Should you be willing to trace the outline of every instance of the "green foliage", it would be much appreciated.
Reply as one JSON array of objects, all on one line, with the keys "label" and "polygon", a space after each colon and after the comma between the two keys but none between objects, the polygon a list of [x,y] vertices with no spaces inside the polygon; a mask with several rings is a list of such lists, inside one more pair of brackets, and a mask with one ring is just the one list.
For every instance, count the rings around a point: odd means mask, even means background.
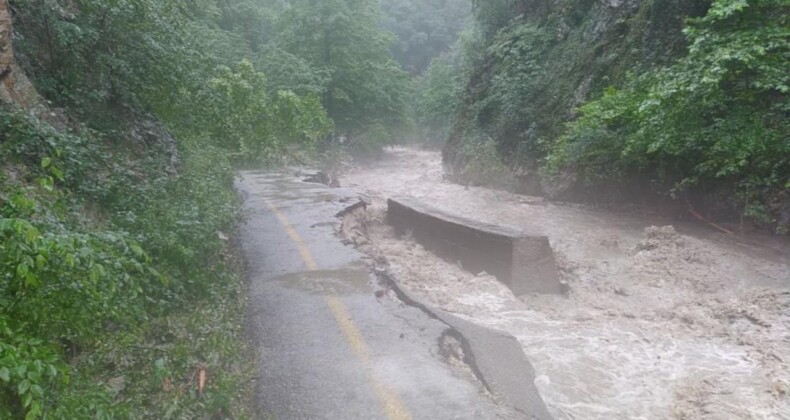
[{"label": "green foliage", "polygon": [[[286,145],[305,145],[327,136],[332,128],[331,118],[339,135],[362,138],[384,125],[391,140],[409,120],[407,113],[409,77],[392,58],[390,48],[395,38],[380,29],[381,12],[376,0],[355,0],[266,2],[247,0],[214,0],[161,2],[148,0],[95,1],[43,0],[15,0],[20,31],[19,50],[26,57],[41,92],[58,104],[76,111],[91,127],[108,134],[117,129],[119,108],[128,107],[151,110],[175,131],[193,136],[198,125],[217,139],[225,138],[224,146],[244,162],[271,160]],[[241,62],[237,69],[229,70],[228,66]]]},{"label": "green foliage", "polygon": [[[226,244],[216,233],[231,229],[235,220],[235,195],[232,189],[232,170],[224,154],[212,148],[184,149],[184,163],[178,177],[159,172],[161,157],[145,157],[141,167],[132,168],[129,161],[113,162],[124,155],[96,146],[101,139],[93,132],[62,134],[24,113],[4,111],[0,111],[3,135],[0,150],[16,174],[6,178],[0,190],[0,416],[8,418],[53,416],[57,418],[145,418],[202,417],[243,412],[244,407],[233,407],[243,392],[244,373],[233,367],[246,360],[241,340],[240,277],[233,272]],[[206,394],[201,398],[185,384],[178,384],[169,392],[162,393],[162,381],[152,381],[156,360],[166,356],[172,365],[167,380],[172,382],[204,365],[216,370]],[[89,225],[76,214],[98,199],[108,217],[103,226]],[[204,309],[187,316],[180,312],[189,305],[200,305]]]},{"label": "green foliage", "polygon": [[32,68],[37,77],[36,84],[41,93],[61,104],[70,106],[86,120],[100,121],[107,115],[105,105],[109,103],[143,103],[165,106],[177,100],[180,86],[199,61],[190,47],[187,29],[187,18],[181,11],[190,3],[185,1],[170,1],[166,2],[125,0],[107,2],[102,0],[82,0],[77,3],[64,0],[12,0],[16,16],[17,27],[25,28],[17,44],[19,50],[36,63]]},{"label": "green foliage", "polygon": [[478,123],[483,127],[491,127],[507,149],[517,151],[519,157],[526,158],[544,155],[545,139],[535,133],[536,127],[545,117],[541,115],[544,110],[532,101],[531,94],[540,88],[542,67],[541,56],[550,40],[549,32],[534,24],[524,23],[510,26],[498,33],[488,48],[487,55],[496,62],[495,75],[492,79],[486,100],[477,105]]},{"label": "green foliage", "polygon": [[307,63],[320,75],[326,75],[322,101],[327,113],[332,119],[339,134],[354,137],[371,130],[378,125],[384,126],[390,132],[406,123],[406,103],[408,96],[408,76],[392,58],[389,48],[393,41],[391,35],[379,29],[380,9],[376,0],[329,0],[318,2],[306,0],[292,0],[278,20],[278,34],[275,41],[280,50],[287,51]]},{"label": "green foliage", "polygon": [[211,138],[221,141],[221,146],[229,150],[242,161],[258,160],[271,161],[288,145],[296,145],[306,149],[312,148],[319,139],[331,131],[331,124],[316,95],[301,97],[289,91],[277,91],[270,96],[265,76],[256,70],[249,61],[241,61],[236,72],[226,67],[220,67],[213,78],[196,94],[195,103],[199,104],[194,110],[195,123],[190,129],[205,133]]},{"label": "green foliage", "polygon": [[[464,59],[464,90],[456,103],[444,161],[459,174],[474,157],[465,155],[481,136],[492,139],[505,162],[520,173],[541,178],[552,194],[565,193],[565,198],[583,197],[585,188],[632,190],[692,200],[715,201],[715,217],[745,216],[760,223],[777,225],[783,210],[790,173],[788,133],[790,42],[787,1],[777,0],[742,0],[641,2],[637,7],[609,8],[600,2],[580,1],[539,2],[530,0],[473,2],[477,34],[464,41],[470,52]],[[576,179],[576,184],[553,185],[558,179]],[[570,176],[555,177],[561,171]]]},{"label": "green foliage", "polygon": [[[305,82],[297,82],[299,76],[290,73],[291,80],[278,80],[293,86],[274,86],[249,62],[254,50],[264,50],[264,27],[272,25],[274,11],[246,0],[189,2],[124,1],[115,2],[84,1],[77,7],[72,2],[63,0],[19,0],[19,20],[23,29],[19,50],[35,61],[36,84],[45,96],[80,113],[80,117],[94,128],[111,135],[118,132],[118,108],[143,107],[156,112],[173,129],[192,137],[209,133],[212,139],[223,140],[223,146],[245,161],[271,160],[284,145],[313,143],[332,129],[317,96],[323,92],[320,88],[305,88],[304,84],[316,84],[324,81],[311,69],[303,69]],[[270,66],[280,77],[298,63],[292,61],[290,67]],[[235,72],[225,66],[229,62],[241,62]],[[299,96],[288,92],[290,87],[300,91]]]},{"label": "green foliage", "polygon": [[99,234],[43,233],[26,220],[0,218],[0,270],[2,277],[0,288],[0,361],[0,372],[15,372],[14,377],[2,378],[5,382],[0,388],[0,401],[18,414],[25,413],[28,417],[37,418],[54,400],[43,393],[42,389],[61,390],[66,384],[67,371],[61,351],[87,350],[102,337],[108,324],[116,328],[130,328],[146,318],[143,294],[157,289],[161,283],[159,275],[151,266],[141,247],[120,235],[107,232]]},{"label": "green foliage", "polygon": [[53,340],[79,346],[96,338],[94,334],[108,321],[118,325],[125,320],[133,321],[145,317],[138,300],[144,289],[154,290],[159,279],[158,273],[148,264],[149,260],[139,245],[126,239],[123,235],[106,232],[101,234],[43,233],[29,222],[22,219],[0,219],[0,238],[3,254],[0,264],[4,273],[2,305],[4,314],[15,320],[25,320],[31,333]]},{"label": "green foliage", "polygon": [[[267,43],[272,34],[276,16],[280,8],[277,2],[254,0],[233,0],[231,1],[217,1],[205,6],[202,11],[206,16],[213,16],[213,20],[224,32],[238,37],[243,40],[242,44],[247,46],[251,52],[260,52],[261,47]],[[244,57],[236,57],[228,62],[234,62]],[[250,53],[244,56],[249,57]]]},{"label": "green foliage", "polygon": [[68,383],[67,368],[61,358],[57,349],[41,340],[28,334],[22,329],[15,329],[11,327],[8,317],[4,313],[0,313],[0,404],[0,418],[18,418],[35,419],[43,415],[47,397],[45,390],[63,386]]},{"label": "green foliage", "polygon": [[[258,150],[275,150],[274,139],[285,144],[315,141],[316,130],[325,130],[326,119],[317,99],[281,92],[268,96],[269,87],[254,83],[263,76],[243,64],[238,73],[223,72],[207,87],[204,78],[225,59],[250,57],[251,46],[238,40],[255,40],[250,23],[230,32],[222,29],[225,7],[234,8],[243,2],[183,2],[73,2],[45,0],[22,0],[13,3],[23,65],[31,70],[37,87],[51,100],[88,124],[62,133],[5,103],[0,114],[2,168],[10,168],[0,195],[0,418],[212,418],[243,416],[246,374],[242,327],[241,280],[223,234],[232,230],[237,210],[229,155],[240,152],[227,144],[227,133],[211,124],[231,118],[232,109],[202,113],[194,100],[204,93],[216,100],[212,105],[223,106],[247,92],[253,100],[237,120],[249,143],[257,133],[250,130],[265,117],[266,136],[253,143]],[[175,167],[170,135],[141,110],[153,111],[179,135],[180,166]],[[201,397],[194,383],[180,382],[202,366],[211,370],[209,385]],[[165,359],[163,371],[155,361]]]},{"label": "green foliage", "polygon": [[686,31],[690,44],[688,55],[673,65],[656,72],[637,76],[622,90],[610,89],[603,98],[582,107],[583,117],[571,124],[569,133],[557,146],[551,157],[553,168],[574,167],[584,180],[611,179],[639,173],[659,183],[664,190],[672,189],[676,194],[691,189],[703,189],[725,184],[736,194],[733,201],[745,214],[763,222],[773,222],[771,203],[776,196],[786,189],[790,178],[790,144],[787,140],[790,81],[790,15],[784,2],[771,0],[729,1],[715,1],[706,16],[689,20]]},{"label": "green foliage", "polygon": [[519,0],[472,0],[473,7],[475,18],[481,31],[485,37],[490,37],[497,33],[502,27],[506,26],[511,19],[520,15],[518,7]]},{"label": "green foliage", "polygon": [[301,95],[317,95],[323,98],[330,79],[329,74],[324,70],[315,69],[309,62],[274,45],[265,45],[256,63],[256,68],[261,69],[266,76],[270,83],[270,87],[274,89],[289,90]]},{"label": "green foliage", "polygon": [[565,0],[552,2],[529,0],[500,0],[474,3],[475,34],[467,39],[466,75],[465,88],[450,140],[452,150],[459,150],[466,137],[474,137],[476,131],[482,130],[497,142],[499,150],[511,165],[534,172],[545,158],[550,146],[563,131],[568,120],[575,118],[575,109],[588,98],[598,96],[606,86],[624,81],[629,71],[640,73],[676,58],[685,51],[685,43],[681,32],[684,16],[698,12],[700,1],[663,0],[659,2],[633,2],[621,7],[610,7],[606,2]]}]

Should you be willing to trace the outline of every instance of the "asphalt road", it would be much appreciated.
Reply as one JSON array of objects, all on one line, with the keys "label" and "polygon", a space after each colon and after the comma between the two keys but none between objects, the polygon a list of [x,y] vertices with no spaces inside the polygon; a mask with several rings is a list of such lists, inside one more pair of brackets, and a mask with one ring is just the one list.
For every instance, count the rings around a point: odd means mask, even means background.
[{"label": "asphalt road", "polygon": [[342,243],[335,231],[340,222],[334,215],[359,199],[353,191],[327,188],[319,184],[306,183],[292,174],[244,172],[237,185],[245,199],[246,220],[240,231],[248,267],[250,295],[249,308],[249,328],[259,355],[259,372],[256,392],[259,418],[292,419],[466,419],[523,418],[516,410],[494,402],[479,382],[459,368],[450,366],[439,354],[439,338],[449,328],[446,324],[380,291],[360,253]]}]

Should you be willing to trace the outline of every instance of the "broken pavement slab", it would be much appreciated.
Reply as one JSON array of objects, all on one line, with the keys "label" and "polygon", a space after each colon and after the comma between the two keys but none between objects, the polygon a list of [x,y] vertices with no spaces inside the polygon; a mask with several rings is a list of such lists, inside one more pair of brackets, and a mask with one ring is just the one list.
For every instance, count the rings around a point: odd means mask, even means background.
[{"label": "broken pavement slab", "polygon": [[417,241],[441,257],[452,262],[460,262],[465,269],[474,273],[485,272],[494,276],[504,283],[517,295],[533,293],[547,293],[556,294],[563,293],[564,289],[559,280],[559,275],[552,248],[546,236],[532,235],[503,227],[484,223],[452,215],[412,198],[399,197],[388,199],[388,222],[400,232],[410,231]]},{"label": "broken pavement slab", "polygon": [[479,379],[490,392],[510,406],[522,413],[529,419],[543,420],[552,418],[535,384],[535,370],[524,353],[518,340],[511,335],[489,328],[478,325],[440,310],[433,310],[437,318],[454,329],[462,337],[468,360]]},{"label": "broken pavement slab", "polygon": [[394,291],[398,298],[406,304],[419,309],[448,326],[451,330],[453,336],[461,342],[465,363],[470,367],[477,378],[489,392],[506,405],[515,409],[527,419],[534,420],[553,420],[535,384],[535,369],[526,356],[518,340],[511,335],[494,329],[478,325],[427,304],[399,284],[388,268],[381,267],[374,271],[381,282]]}]

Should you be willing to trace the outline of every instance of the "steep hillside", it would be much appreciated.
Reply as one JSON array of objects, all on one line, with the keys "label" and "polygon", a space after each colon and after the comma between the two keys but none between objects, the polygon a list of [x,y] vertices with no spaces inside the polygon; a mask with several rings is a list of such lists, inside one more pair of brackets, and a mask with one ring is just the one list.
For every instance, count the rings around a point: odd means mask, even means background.
[{"label": "steep hillside", "polygon": [[[241,368],[248,362],[242,330],[242,283],[237,262],[222,232],[230,232],[236,219],[232,174],[227,152],[205,142],[198,149],[185,131],[179,143],[131,81],[108,70],[131,58],[129,54],[95,48],[93,54],[59,55],[51,48],[83,48],[100,36],[117,47],[124,43],[93,20],[98,13],[118,24],[121,16],[135,15],[138,25],[148,19],[140,8],[103,9],[100,4],[85,2],[79,10],[74,3],[19,1],[0,0],[0,65],[2,72],[0,115],[0,418],[135,418],[177,416],[193,418],[244,415],[248,378]],[[126,27],[125,35],[130,42],[145,32],[151,42],[162,44],[155,34]],[[197,392],[197,383],[179,380],[209,370],[213,373]],[[150,61],[135,63],[142,72],[154,68]],[[162,60],[161,52],[149,51],[148,60]],[[150,73],[136,75],[154,81]],[[46,35],[42,28],[57,28]]]},{"label": "steep hillside", "polygon": [[629,72],[643,72],[669,62],[685,52],[686,42],[682,33],[684,17],[705,14],[707,1],[664,0],[660,1],[627,0],[541,1],[530,0],[498,2],[477,5],[477,14],[480,33],[477,40],[480,55],[475,58],[465,97],[465,118],[461,119],[445,155],[451,165],[463,158],[456,153],[464,137],[480,131],[496,140],[499,151],[515,165],[530,167],[546,153],[549,142],[561,135],[565,123],[576,115],[576,109],[587,100],[599,96],[607,86],[623,84]]},{"label": "steep hillside", "polygon": [[666,197],[668,203],[679,198],[684,209],[686,200],[703,209],[710,217],[734,220],[744,218],[785,231],[790,167],[787,156],[787,71],[790,43],[787,5],[773,0],[726,1],[630,0],[595,1],[503,0],[475,4],[477,34],[465,47],[465,88],[460,97],[451,135],[444,154],[445,162],[459,178],[468,178],[484,150],[491,150],[516,175],[515,187],[523,191],[565,199],[618,202]]}]

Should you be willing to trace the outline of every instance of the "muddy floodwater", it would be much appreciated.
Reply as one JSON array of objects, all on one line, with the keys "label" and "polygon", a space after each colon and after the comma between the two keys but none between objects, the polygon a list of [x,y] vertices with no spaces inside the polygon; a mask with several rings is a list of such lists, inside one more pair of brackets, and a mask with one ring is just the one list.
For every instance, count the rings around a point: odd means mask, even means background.
[{"label": "muddy floodwater", "polygon": [[[559,419],[790,419],[790,246],[772,237],[731,237],[694,223],[682,223],[653,216],[628,215],[545,202],[541,199],[482,188],[460,186],[445,180],[439,153],[398,148],[389,150],[381,162],[352,169],[342,177],[344,185],[362,191],[374,199],[363,246],[386,257],[398,281],[433,304],[478,323],[506,331],[519,339],[537,372],[536,383],[552,413]],[[397,237],[382,221],[386,198],[401,195],[412,196],[454,214],[548,236],[557,254],[562,276],[570,285],[569,296],[516,296],[486,273],[468,273],[458,265],[440,260],[406,237]]]}]

